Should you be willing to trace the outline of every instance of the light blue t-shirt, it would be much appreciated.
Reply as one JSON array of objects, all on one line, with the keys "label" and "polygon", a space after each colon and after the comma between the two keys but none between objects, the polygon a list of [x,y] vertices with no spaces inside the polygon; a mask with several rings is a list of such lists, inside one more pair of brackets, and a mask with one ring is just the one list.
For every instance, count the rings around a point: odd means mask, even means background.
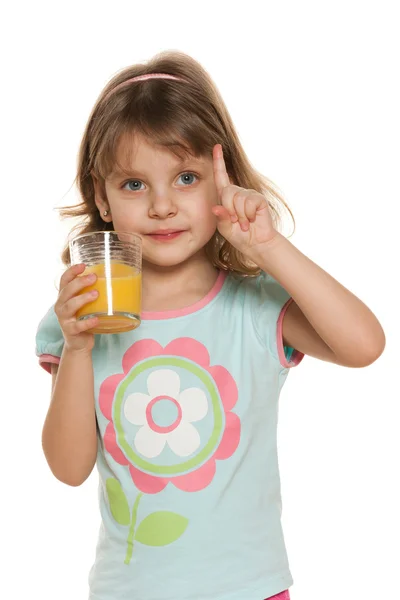
[{"label": "light blue t-shirt", "polygon": [[[121,334],[97,335],[92,355],[95,387],[95,406],[99,432],[97,464],[99,475],[99,498],[102,521],[94,564],[90,572],[90,600],[262,600],[289,588],[293,582],[289,567],[281,524],[281,499],[277,447],[278,398],[290,368],[304,358],[300,352],[282,346],[282,316],[290,301],[288,293],[265,272],[257,278],[239,277],[221,272],[213,289],[203,300],[183,310],[144,314],[141,326],[136,330]],[[49,371],[51,362],[58,362],[63,346],[62,333],[52,307],[39,325],[36,350],[44,367]]]}]

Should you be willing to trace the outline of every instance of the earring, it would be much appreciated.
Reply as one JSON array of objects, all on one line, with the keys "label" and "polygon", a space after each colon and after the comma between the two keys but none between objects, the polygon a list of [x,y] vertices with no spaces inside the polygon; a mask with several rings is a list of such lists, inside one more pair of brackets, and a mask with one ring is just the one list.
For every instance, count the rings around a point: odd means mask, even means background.
[{"label": "earring", "polygon": [[108,215],[109,211],[107,210],[106,209],[103,213],[103,216],[106,217]]}]

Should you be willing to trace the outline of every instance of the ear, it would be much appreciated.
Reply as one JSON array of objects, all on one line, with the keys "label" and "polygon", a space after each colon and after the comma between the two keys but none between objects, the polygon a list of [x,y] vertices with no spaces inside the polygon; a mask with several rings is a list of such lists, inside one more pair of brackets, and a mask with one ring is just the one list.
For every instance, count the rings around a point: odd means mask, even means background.
[{"label": "ear", "polygon": [[[109,205],[106,196],[104,186],[99,180],[91,170],[91,175],[95,192],[94,197],[95,203],[99,211],[102,220],[108,223],[112,221],[112,217]],[[104,216],[104,211],[108,211],[108,215]]]}]

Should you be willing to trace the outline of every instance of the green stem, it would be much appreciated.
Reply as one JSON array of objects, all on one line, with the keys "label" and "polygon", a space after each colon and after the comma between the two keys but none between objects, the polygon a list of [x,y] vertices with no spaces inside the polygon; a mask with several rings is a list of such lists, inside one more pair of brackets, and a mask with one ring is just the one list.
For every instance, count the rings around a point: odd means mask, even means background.
[{"label": "green stem", "polygon": [[136,523],[137,517],[137,513],[140,500],[144,493],[139,493],[135,501],[132,512],[132,517],[127,543],[128,546],[125,560],[125,564],[129,564],[132,557],[133,551],[133,543]]}]

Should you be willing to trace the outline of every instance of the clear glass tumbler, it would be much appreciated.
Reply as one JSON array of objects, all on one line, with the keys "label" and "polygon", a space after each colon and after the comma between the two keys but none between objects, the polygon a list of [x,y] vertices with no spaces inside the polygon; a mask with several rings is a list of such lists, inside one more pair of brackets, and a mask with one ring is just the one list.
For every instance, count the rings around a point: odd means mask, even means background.
[{"label": "clear glass tumbler", "polygon": [[77,313],[78,320],[99,317],[98,326],[92,329],[92,333],[121,333],[134,329],[140,325],[141,319],[141,289],[142,249],[141,238],[137,234],[112,231],[98,231],[77,236],[70,243],[71,265],[83,263],[87,266],[82,276],[94,273],[98,276],[94,284],[83,289],[81,294],[95,289],[99,292],[96,299],[82,307]]}]

